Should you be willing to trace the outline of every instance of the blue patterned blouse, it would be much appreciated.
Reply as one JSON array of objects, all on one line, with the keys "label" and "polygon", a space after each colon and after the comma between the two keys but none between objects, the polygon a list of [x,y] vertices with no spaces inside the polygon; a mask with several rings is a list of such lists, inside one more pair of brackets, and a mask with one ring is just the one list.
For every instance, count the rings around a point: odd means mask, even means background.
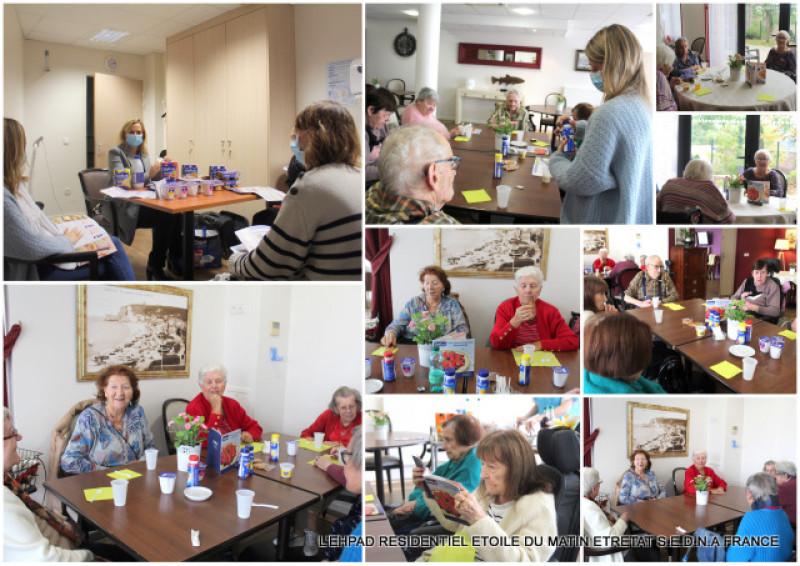
[{"label": "blue patterned blouse", "polygon": [[144,449],[154,448],[153,436],[149,428],[143,409],[138,404],[128,408],[123,419],[123,432],[119,433],[108,420],[102,403],[96,403],[83,411],[79,416],[74,431],[61,460],[62,469],[69,474],[87,473],[94,470],[128,464],[144,458]]},{"label": "blue patterned blouse", "polygon": [[[401,336],[407,339],[412,339],[416,334],[416,329],[408,327],[412,319],[412,314],[421,313],[428,309],[425,303],[425,299],[424,295],[419,295],[407,302],[396,319],[387,327],[386,331],[392,331],[397,337]],[[446,316],[449,320],[449,324],[445,330],[445,334],[449,334],[453,332],[463,332],[469,335],[469,329],[466,323],[465,317],[458,301],[449,296],[444,296],[437,309],[436,314],[440,314]]]},{"label": "blue patterned blouse", "polygon": [[619,500],[620,504],[628,504],[650,499],[663,498],[667,496],[664,488],[660,483],[656,474],[652,471],[647,471],[646,474],[647,481],[642,480],[640,476],[633,471],[629,471],[624,474],[621,485]]}]

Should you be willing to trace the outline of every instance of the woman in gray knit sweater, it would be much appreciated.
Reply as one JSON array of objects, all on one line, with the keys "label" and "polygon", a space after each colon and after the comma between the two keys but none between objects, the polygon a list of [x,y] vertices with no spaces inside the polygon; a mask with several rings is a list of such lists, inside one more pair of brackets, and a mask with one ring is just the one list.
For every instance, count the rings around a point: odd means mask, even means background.
[{"label": "woman in gray knit sweater", "polygon": [[651,126],[652,118],[641,45],[629,29],[621,25],[614,24],[597,32],[587,45],[585,51],[592,69],[591,78],[595,87],[604,92],[603,104],[597,108],[588,121],[574,122],[567,116],[559,118],[559,125],[568,119],[572,122],[577,137],[584,139],[572,162],[562,151],[566,142],[561,143],[557,152],[551,157],[549,167],[560,188],[566,193],[561,212],[561,224],[652,224],[653,195]]}]

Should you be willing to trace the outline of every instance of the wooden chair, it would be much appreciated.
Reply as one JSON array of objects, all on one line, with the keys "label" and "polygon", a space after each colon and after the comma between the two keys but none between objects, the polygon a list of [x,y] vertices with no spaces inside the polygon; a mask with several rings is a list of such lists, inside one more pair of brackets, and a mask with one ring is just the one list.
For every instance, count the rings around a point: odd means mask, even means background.
[{"label": "wooden chair", "polygon": [[[685,474],[687,468],[683,467],[678,467],[673,469],[672,473],[672,477],[671,481],[675,495],[682,495],[684,490]],[[676,473],[678,476],[676,479]]]}]

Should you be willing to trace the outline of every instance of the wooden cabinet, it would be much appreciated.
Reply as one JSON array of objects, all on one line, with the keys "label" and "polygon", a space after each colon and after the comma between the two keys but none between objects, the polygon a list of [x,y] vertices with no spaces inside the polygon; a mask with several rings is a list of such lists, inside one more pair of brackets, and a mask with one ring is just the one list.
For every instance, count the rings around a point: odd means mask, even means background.
[{"label": "wooden cabinet", "polygon": [[294,15],[292,5],[244,6],[167,39],[167,139],[169,155],[180,164],[196,164],[201,174],[206,174],[210,165],[224,165],[230,170],[241,170],[243,183],[249,185],[274,185],[290,160],[289,137],[295,114]]},{"label": "wooden cabinet", "polygon": [[706,281],[705,272],[707,261],[707,248],[693,247],[687,248],[679,246],[672,246],[669,252],[669,258],[672,263],[673,280],[681,300],[699,298],[704,299],[706,291]]}]

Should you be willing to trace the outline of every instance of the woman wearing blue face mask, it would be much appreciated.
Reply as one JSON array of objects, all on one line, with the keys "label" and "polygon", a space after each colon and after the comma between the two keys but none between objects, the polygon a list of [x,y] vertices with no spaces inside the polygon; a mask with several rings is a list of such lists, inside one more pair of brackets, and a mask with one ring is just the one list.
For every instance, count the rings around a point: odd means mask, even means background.
[{"label": "woman wearing blue face mask", "polygon": [[573,160],[563,153],[565,139],[551,158],[549,167],[560,188],[566,193],[562,204],[561,223],[580,224],[652,224],[652,145],[651,138],[652,118],[641,45],[629,28],[615,24],[598,31],[587,45],[585,51],[592,69],[590,77],[594,86],[604,93],[603,104],[596,109],[589,120],[576,122],[566,115],[558,119],[559,126],[568,120],[572,123],[576,137],[584,139]]},{"label": "woman wearing blue face mask", "polygon": [[[169,250],[172,271],[178,271],[177,261],[181,254],[180,216],[162,212],[125,201],[116,200],[111,203],[116,209],[119,232],[118,236],[126,245],[132,245],[136,228],[152,228],[152,246],[146,270],[148,280],[166,280],[171,279],[164,270]],[[131,178],[131,190],[144,190],[149,182],[162,179],[160,160],[151,164],[147,151],[146,143],[147,137],[143,122],[139,119],[132,119],[125,123],[120,131],[119,139],[120,143],[109,151],[108,164],[110,174],[119,169],[129,169]],[[113,177],[108,184],[113,185]]]}]

